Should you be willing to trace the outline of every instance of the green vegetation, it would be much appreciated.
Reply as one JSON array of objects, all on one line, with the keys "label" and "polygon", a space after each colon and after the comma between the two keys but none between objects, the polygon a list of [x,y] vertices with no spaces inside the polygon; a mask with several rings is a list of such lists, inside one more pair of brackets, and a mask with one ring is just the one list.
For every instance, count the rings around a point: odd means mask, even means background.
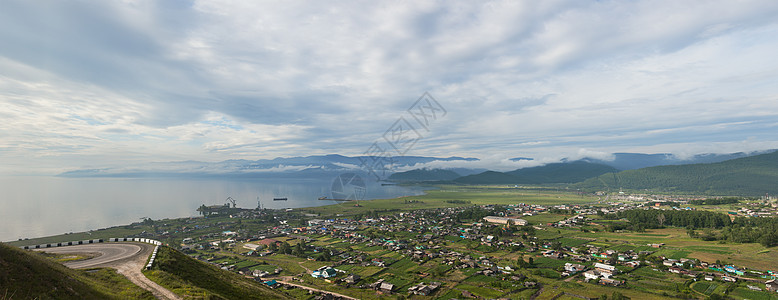
[{"label": "green vegetation", "polygon": [[778,188],[775,184],[778,179],[778,152],[770,153],[735,159],[717,163],[650,167],[641,169],[604,174],[575,185],[575,187],[591,191],[624,189],[633,190],[650,190],[658,192],[677,193],[689,193],[707,195],[729,195],[760,196],[766,193],[774,194],[778,192]]},{"label": "green vegetation", "polygon": [[610,166],[582,161],[576,161],[567,163],[553,163],[542,166],[519,169],[505,173],[514,176],[526,178],[532,178],[532,181],[520,182],[521,183],[574,183],[607,173],[618,172],[618,170]]},{"label": "green vegetation", "polygon": [[723,198],[713,198],[698,200],[693,200],[689,201],[690,204],[697,205],[714,205],[729,204],[738,203],[740,202],[740,198],[736,197],[725,197]]},{"label": "green vegetation", "polygon": [[288,295],[272,290],[254,281],[231,272],[221,270],[215,267],[196,260],[180,252],[167,247],[160,247],[153,270],[143,271],[147,277],[177,294],[189,297],[212,299],[291,299]]},{"label": "green vegetation", "polygon": [[500,172],[494,171],[486,171],[481,173],[460,177],[454,180],[455,182],[465,184],[517,184],[521,182],[527,180],[522,178],[508,174]]},{"label": "green vegetation", "polygon": [[[347,203],[286,211],[268,210],[259,215],[237,218],[224,216],[160,221],[149,220],[131,226],[132,230],[147,228],[149,233],[171,235],[170,244],[179,244],[184,237],[192,238],[187,254],[229,268],[232,273],[192,259],[170,248],[161,248],[155,269],[144,272],[148,277],[184,297],[199,298],[268,298],[311,299],[315,296],[296,288],[273,290],[235,273],[242,268],[263,270],[271,273],[268,277],[364,299],[443,299],[469,297],[523,299],[564,299],[624,296],[634,299],[685,299],[727,296],[738,299],[770,299],[769,293],[749,290],[745,282],[698,285],[690,276],[670,273],[662,263],[662,257],[678,259],[687,258],[761,270],[778,270],[778,252],[757,243],[736,241],[731,235],[737,232],[747,238],[761,232],[761,228],[772,230],[770,218],[731,219],[727,215],[712,211],[643,210],[609,214],[597,213],[617,206],[599,203],[596,198],[559,187],[511,186],[438,185],[424,195],[380,200],[360,201],[360,208]],[[565,262],[580,263],[591,269],[594,261],[611,263],[622,272],[614,277],[625,282],[618,287],[605,286],[603,282],[586,281],[580,272],[571,278],[561,278]],[[608,250],[624,253],[648,251],[639,255],[640,267],[634,268],[613,256],[582,262],[573,256],[604,253]],[[481,220],[486,214],[528,219],[532,226],[492,224]],[[255,243],[265,235],[277,241],[255,252],[273,250],[274,254],[259,256],[249,254],[243,243]],[[442,282],[442,286],[430,296],[411,295],[407,289],[417,283]],[[310,272],[323,266],[330,266],[343,271],[328,280],[311,277]],[[365,287],[380,280],[394,284],[393,294],[381,293]],[[235,232],[236,244],[220,243],[211,249],[211,242],[225,239],[227,230]],[[329,224],[305,228],[306,221],[313,218],[331,220]],[[585,218],[570,226],[561,226],[556,222],[579,216]],[[348,284],[341,281],[349,274],[361,275],[357,283]],[[731,206],[741,207],[763,205],[750,201]],[[569,256],[554,256],[540,251],[555,250]],[[700,268],[689,265],[683,269],[699,272]],[[189,232],[177,234],[183,227]],[[519,203],[545,205],[539,207]],[[255,215],[260,211],[244,211]]]},{"label": "green vegetation", "polygon": [[568,191],[553,188],[535,187],[524,187],[516,188],[512,186],[500,186],[436,185],[437,189],[427,190],[424,195],[406,197],[391,199],[379,199],[359,202],[359,207],[352,205],[351,202],[311,208],[297,209],[304,212],[318,214],[322,216],[348,215],[369,215],[373,213],[382,214],[403,211],[411,211],[421,209],[456,207],[493,204],[502,205],[525,203],[544,205],[570,204],[589,203],[597,199],[596,197],[572,194]]},{"label": "green vegetation", "polygon": [[7,299],[148,299],[154,299],[152,294],[138,287],[112,269],[99,269],[87,271],[81,270],[72,270],[40,254],[22,250],[0,243],[0,298]]},{"label": "green vegetation", "polygon": [[553,163],[542,166],[519,169],[513,171],[503,172],[487,171],[482,173],[461,177],[454,180],[455,182],[467,184],[537,184],[560,183],[575,183],[607,173],[619,172],[615,168],[605,165],[581,161],[576,161],[567,163]]},{"label": "green vegetation", "polygon": [[[630,225],[611,225],[612,230],[627,228],[638,231],[648,228],[659,228],[665,226],[686,227],[690,237],[698,237],[704,240],[723,240],[741,243],[753,243],[757,242],[767,247],[778,245],[778,218],[749,218],[739,217],[730,222],[730,217],[725,214],[707,211],[646,210],[635,209],[620,212],[616,215],[620,218],[624,218],[630,221]],[[697,228],[705,228],[701,234],[693,230]],[[721,229],[720,233],[714,233],[711,229]]]}]

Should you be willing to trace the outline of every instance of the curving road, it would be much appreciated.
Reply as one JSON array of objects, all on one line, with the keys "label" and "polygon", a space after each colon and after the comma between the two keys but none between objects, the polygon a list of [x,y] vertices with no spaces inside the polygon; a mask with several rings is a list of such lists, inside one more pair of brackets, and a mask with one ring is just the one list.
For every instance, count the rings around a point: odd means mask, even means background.
[{"label": "curving road", "polygon": [[40,249],[34,250],[61,254],[94,253],[99,255],[87,260],[67,262],[63,265],[75,269],[103,267],[108,267],[116,269],[121,274],[137,285],[151,292],[159,299],[180,299],[177,295],[153,282],[144,276],[141,271],[144,268],[146,261],[153,251],[154,246],[142,243],[101,243],[97,244],[91,244],[68,246]]},{"label": "curving road", "polygon": [[92,244],[68,246],[52,248],[36,249],[37,250],[51,253],[64,254],[95,253],[99,255],[88,260],[64,262],[64,265],[76,269],[99,267],[112,267],[118,262],[131,259],[135,256],[142,254],[150,245],[140,244],[100,243],[101,244]]}]

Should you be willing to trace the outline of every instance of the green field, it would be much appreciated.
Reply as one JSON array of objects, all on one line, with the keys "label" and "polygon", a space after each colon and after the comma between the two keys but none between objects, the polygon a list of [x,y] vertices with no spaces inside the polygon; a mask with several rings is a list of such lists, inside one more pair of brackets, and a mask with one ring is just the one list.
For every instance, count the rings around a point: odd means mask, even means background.
[{"label": "green field", "polygon": [[[590,203],[596,201],[596,197],[587,196],[583,197],[565,192],[552,191],[529,188],[516,188],[504,186],[474,186],[442,185],[435,189],[427,190],[424,195],[412,196],[390,199],[381,199],[365,201],[360,201],[361,207],[356,207],[350,202],[318,207],[300,209],[306,212],[317,213],[323,216],[330,216],[338,214],[348,215],[364,213],[375,210],[379,211],[384,210],[409,210],[491,204],[498,204],[505,205],[522,203],[544,205],[551,205],[585,203]],[[446,200],[459,200],[466,203],[450,203]],[[414,203],[405,203],[407,199]]]}]

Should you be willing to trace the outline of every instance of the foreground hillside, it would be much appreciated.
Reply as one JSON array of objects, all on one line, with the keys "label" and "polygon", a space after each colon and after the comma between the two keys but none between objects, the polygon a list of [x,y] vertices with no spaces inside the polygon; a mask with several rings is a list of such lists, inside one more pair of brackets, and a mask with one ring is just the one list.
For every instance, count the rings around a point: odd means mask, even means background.
[{"label": "foreground hillside", "polygon": [[0,299],[154,299],[152,294],[134,285],[121,275],[110,269],[104,269],[90,272],[78,270],[72,270],[58,263],[45,258],[42,254],[26,251],[0,243]]},{"label": "foreground hillside", "polygon": [[592,191],[597,190],[615,190],[620,189],[641,190],[645,189],[662,192],[673,192],[718,195],[730,195],[759,196],[768,193],[773,194],[778,193],[778,163],[778,152],[764,154],[730,160],[716,163],[653,167],[606,174],[589,179],[575,186]]},{"label": "foreground hillside", "polygon": [[160,247],[154,269],[144,272],[147,277],[177,294],[182,295],[187,298],[216,299],[292,299],[288,295],[270,289],[255,281],[231,272],[222,270],[213,266],[199,261],[168,247]]}]

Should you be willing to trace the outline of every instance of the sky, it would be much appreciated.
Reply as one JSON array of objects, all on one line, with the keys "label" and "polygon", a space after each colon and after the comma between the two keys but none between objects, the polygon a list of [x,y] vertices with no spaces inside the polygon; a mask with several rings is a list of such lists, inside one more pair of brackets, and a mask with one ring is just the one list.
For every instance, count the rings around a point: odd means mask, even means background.
[{"label": "sky", "polygon": [[[172,161],[217,161],[331,154],[361,155],[393,133],[397,123],[417,137],[403,152],[407,155],[477,157],[493,166],[510,165],[513,157],[531,157],[541,161],[588,156],[606,157],[615,152],[670,153],[685,156],[701,153],[724,153],[778,148],[778,1],[233,1],[7,1],[0,4],[0,174],[55,174],[69,170]],[[427,92],[437,110],[423,128],[408,110]]]}]

